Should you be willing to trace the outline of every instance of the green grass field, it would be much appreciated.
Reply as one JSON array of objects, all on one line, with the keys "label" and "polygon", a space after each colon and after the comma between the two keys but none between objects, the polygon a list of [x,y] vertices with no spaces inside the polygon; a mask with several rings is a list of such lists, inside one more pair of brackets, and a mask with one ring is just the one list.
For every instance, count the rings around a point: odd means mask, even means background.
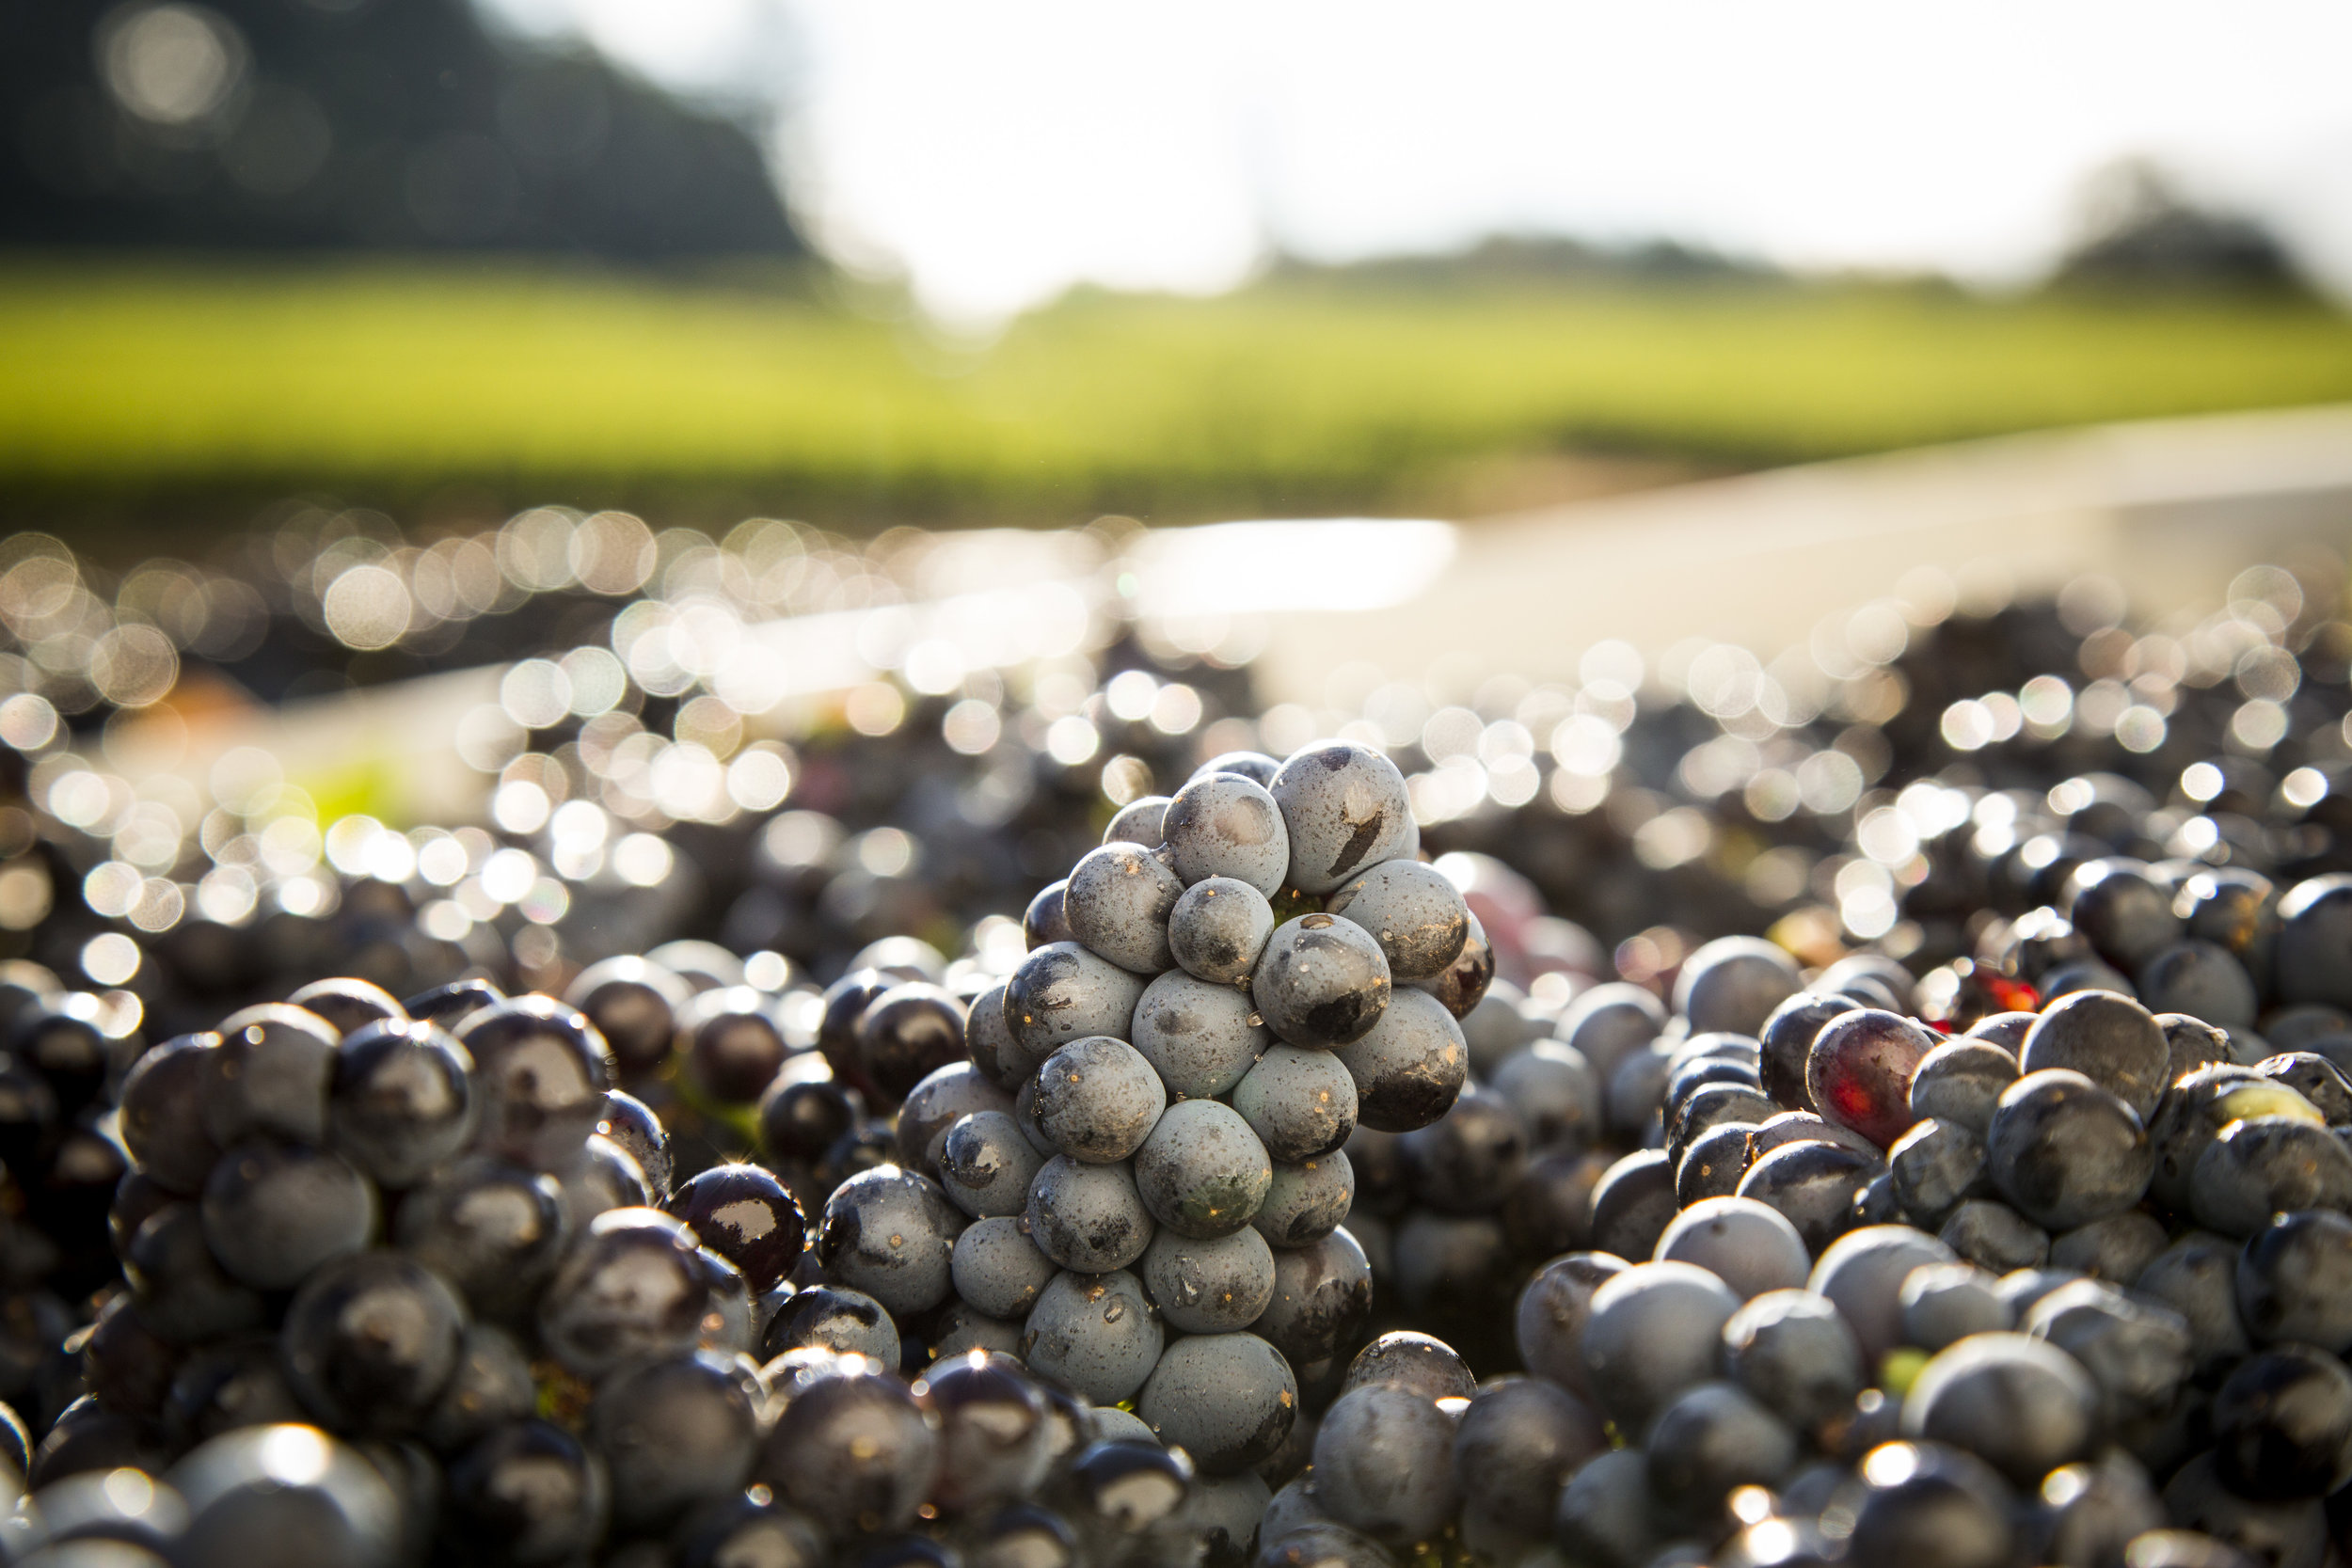
[{"label": "green grass field", "polygon": [[1217,300],[1082,294],[1021,321],[984,353],[951,354],[907,327],[851,312],[814,287],[679,282],[547,269],[329,264],[278,268],[16,261],[0,267],[0,492],[55,498],[307,486],[408,497],[452,483],[588,501],[682,485],[732,485],[777,504],[829,496],[977,510],[1351,501],[1369,504],[1454,465],[1518,454],[1590,448],[1734,464],[1775,463],[2082,421],[2352,399],[2352,319],[2308,304],[2039,297],[1994,302],[1934,288],[1729,283],[1490,282],[1445,290],[1333,277],[1280,277]]}]

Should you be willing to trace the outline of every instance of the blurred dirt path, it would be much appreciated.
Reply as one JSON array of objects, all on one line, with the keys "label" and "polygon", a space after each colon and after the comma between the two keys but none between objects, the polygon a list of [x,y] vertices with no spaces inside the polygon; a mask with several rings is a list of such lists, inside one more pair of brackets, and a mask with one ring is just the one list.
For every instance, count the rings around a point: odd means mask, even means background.
[{"label": "blurred dirt path", "polygon": [[1819,618],[1890,594],[1908,571],[1937,568],[1959,586],[2049,592],[2081,572],[2104,572],[2121,581],[2144,619],[2213,606],[2237,570],[2320,546],[2352,557],[2352,405],[2145,422],[2018,436],[1763,472],[1480,519],[1456,528],[1452,554],[1410,595],[1379,610],[1278,615],[1259,668],[1268,696],[1316,703],[1335,669],[1361,660],[1395,677],[1418,674],[1443,661],[1541,678],[1571,674],[1580,650],[1601,638],[1622,638],[1652,654],[1692,635],[1742,643],[1765,657],[1805,638]]}]

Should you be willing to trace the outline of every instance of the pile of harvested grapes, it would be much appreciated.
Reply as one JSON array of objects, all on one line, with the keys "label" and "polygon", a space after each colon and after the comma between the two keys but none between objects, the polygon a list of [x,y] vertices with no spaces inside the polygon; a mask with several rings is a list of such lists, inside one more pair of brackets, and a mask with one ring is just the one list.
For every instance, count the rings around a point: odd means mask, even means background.
[{"label": "pile of harvested grapes", "polygon": [[[606,1563],[632,1568],[1047,1568],[1492,1562],[1500,1568],[2326,1568],[2352,1539],[2352,641],[2331,573],[2247,572],[2205,619],[2140,627],[2097,581],[2040,604],[1963,604],[1924,590],[1843,615],[1770,663],[1730,647],[1584,649],[1574,682],[1354,683],[1327,708],[1259,707],[1233,646],[1082,614],[1059,651],[996,666],[920,642],[848,693],[785,702],[722,651],[771,623],[888,601],[892,557],[768,524],[717,541],[543,512],[484,538],[418,550],[326,530],[260,571],[153,562],[118,579],[39,540],[0,559],[0,1560],[50,1568]],[[397,822],[233,752],[199,777],[138,761],[288,648],[347,685],[515,658],[456,742],[484,783],[479,820]],[[355,633],[355,574],[408,607],[389,637]]]}]

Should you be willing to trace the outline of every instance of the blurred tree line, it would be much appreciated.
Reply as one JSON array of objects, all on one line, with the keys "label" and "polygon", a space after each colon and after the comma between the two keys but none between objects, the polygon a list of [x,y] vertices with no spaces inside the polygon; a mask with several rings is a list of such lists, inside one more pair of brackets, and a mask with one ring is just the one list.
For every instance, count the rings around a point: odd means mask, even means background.
[{"label": "blurred tree line", "polygon": [[0,244],[177,247],[249,251],[354,248],[576,252],[623,259],[799,254],[803,251],[757,144],[742,125],[690,107],[588,55],[525,48],[490,36],[467,0],[0,0]]}]

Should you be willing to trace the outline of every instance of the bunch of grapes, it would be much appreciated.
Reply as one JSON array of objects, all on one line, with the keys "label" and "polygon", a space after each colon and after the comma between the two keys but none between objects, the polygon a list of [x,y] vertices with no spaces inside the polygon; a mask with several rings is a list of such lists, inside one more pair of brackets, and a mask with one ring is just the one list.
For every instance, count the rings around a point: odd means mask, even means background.
[{"label": "bunch of grapes", "polygon": [[[1215,758],[1170,798],[1137,800],[1027,913],[1030,950],[1010,976],[974,998],[963,1062],[937,1069],[909,1090],[896,1133],[906,1162],[850,1176],[826,1200],[816,1250],[834,1294],[861,1293],[895,1322],[935,1313],[932,1350],[998,1349],[1104,1408],[1132,1402],[1145,1428],[1188,1453],[1204,1477],[1263,1491],[1263,1467],[1296,1469],[1298,1411],[1336,1393],[1372,1307],[1369,1263],[1344,1227],[1355,1182],[1344,1147],[1359,1124],[1406,1132],[1442,1117],[1465,1083],[1469,1058],[1456,1016],[1477,1004],[1493,960],[1458,890],[1422,861],[1402,776],[1376,752],[1334,742],[1280,763],[1250,753]],[[885,992],[866,1005],[857,1034],[880,1038]]]}]

